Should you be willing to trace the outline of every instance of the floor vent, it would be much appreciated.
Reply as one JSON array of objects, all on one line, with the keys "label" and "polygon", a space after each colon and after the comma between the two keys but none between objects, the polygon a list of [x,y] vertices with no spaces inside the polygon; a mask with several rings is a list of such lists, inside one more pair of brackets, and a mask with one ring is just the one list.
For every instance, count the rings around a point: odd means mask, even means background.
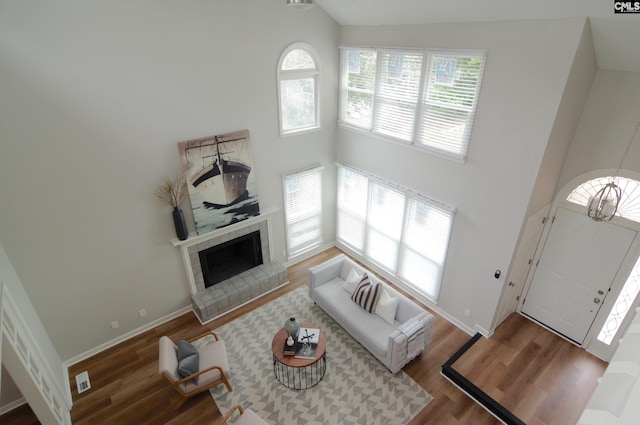
[{"label": "floor vent", "polygon": [[90,389],[91,387],[90,381],[89,378],[88,371],[85,371],[75,376],[76,381],[78,394],[82,393]]}]

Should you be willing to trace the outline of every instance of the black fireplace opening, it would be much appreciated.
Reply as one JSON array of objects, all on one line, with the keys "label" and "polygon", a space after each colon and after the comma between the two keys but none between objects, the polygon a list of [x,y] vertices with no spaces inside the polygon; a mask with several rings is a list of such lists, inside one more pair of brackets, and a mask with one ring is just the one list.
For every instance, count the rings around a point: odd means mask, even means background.
[{"label": "black fireplace opening", "polygon": [[260,230],[251,233],[217,245],[199,252],[199,256],[204,280],[205,289],[213,285],[259,265],[263,263],[261,248]]}]

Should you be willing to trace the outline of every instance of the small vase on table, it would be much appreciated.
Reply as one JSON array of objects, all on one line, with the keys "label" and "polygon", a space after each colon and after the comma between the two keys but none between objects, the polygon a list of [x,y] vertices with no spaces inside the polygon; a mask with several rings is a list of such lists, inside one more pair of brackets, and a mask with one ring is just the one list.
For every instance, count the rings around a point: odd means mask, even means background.
[{"label": "small vase on table", "polygon": [[296,340],[300,329],[300,322],[294,317],[290,317],[285,323],[284,327],[290,337],[291,335],[295,341]]}]

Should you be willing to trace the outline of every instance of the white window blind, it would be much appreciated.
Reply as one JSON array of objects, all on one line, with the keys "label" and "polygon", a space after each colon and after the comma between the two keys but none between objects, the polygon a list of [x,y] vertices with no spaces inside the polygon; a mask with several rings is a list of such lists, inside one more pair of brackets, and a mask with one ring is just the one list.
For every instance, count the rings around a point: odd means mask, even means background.
[{"label": "white window blind", "polygon": [[342,47],[341,106],[340,120],[343,124],[365,130],[382,137],[402,141],[462,160],[466,158],[486,56],[484,52],[406,51],[395,49],[366,49],[351,47]]},{"label": "white window blind", "polygon": [[284,176],[284,201],[285,205],[284,212],[285,216],[288,257],[291,258],[320,245],[322,241],[322,174],[323,166],[292,173]]},{"label": "white window blind", "polygon": [[364,50],[354,49],[352,50],[342,50],[342,85],[341,120],[350,122],[350,124],[361,128],[370,129],[372,124],[373,99],[375,86],[376,64],[376,52],[371,50]]},{"label": "white window blind", "polygon": [[453,208],[361,171],[339,164],[338,171],[337,240],[377,264],[426,297],[437,303],[453,220],[454,212]]},{"label": "white window blind", "polygon": [[475,112],[475,108],[479,85],[482,75],[484,60],[483,56],[469,56],[434,54],[430,56],[429,71],[423,98],[417,142],[426,146],[453,154],[458,157],[465,157]]},{"label": "white window blind", "polygon": [[409,142],[413,139],[414,126],[418,101],[423,54],[419,53],[408,53],[384,51],[378,53],[378,63],[379,68],[376,95],[374,105],[373,132],[379,134]]},{"label": "white window blind", "polygon": [[451,210],[440,206],[418,195],[408,196],[405,224],[403,231],[403,241],[399,274],[401,278],[433,300],[438,300],[440,286],[451,230],[453,215]]},{"label": "white window blind", "polygon": [[337,232],[341,240],[359,252],[364,249],[365,237],[365,230],[368,208],[368,187],[369,183],[367,177],[355,171],[345,167],[338,167],[338,193]]},{"label": "white window blind", "polygon": [[397,269],[397,261],[402,230],[405,198],[404,193],[378,181],[371,181],[369,185],[369,197],[370,201],[367,228],[367,241],[365,255],[388,270],[395,273]]}]

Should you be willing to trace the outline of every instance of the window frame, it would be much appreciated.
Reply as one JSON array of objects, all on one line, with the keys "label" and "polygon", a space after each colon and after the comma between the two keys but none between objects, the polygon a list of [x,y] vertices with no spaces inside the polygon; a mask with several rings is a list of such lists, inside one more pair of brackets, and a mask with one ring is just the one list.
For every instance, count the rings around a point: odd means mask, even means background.
[{"label": "window frame", "polygon": [[[456,209],[453,207],[363,171],[341,163],[336,163],[337,168],[336,241],[375,264],[394,277],[413,291],[437,305],[441,290],[444,271],[448,255]],[[403,205],[400,234],[397,241],[396,257],[383,264],[368,254],[373,250],[369,245],[372,240],[372,231],[377,232],[375,225],[370,224],[374,192],[373,186],[387,189],[403,196]],[[426,213],[431,215],[431,208],[438,214],[445,213],[448,223],[446,227],[439,226],[430,228],[429,232],[436,235],[444,230],[446,234],[444,239],[439,240],[442,250],[439,254],[443,257],[441,259],[425,253],[433,250],[433,245],[426,245],[416,249],[409,237],[409,227],[416,223],[410,220],[411,212],[415,212],[415,208],[410,211],[411,206],[417,203],[423,204],[430,210]],[[342,197],[354,199],[353,193],[343,197],[343,173],[353,173],[353,180],[362,191],[366,191],[366,202],[359,201],[360,208],[366,203],[366,211],[357,211],[357,216],[352,210],[353,204],[344,209],[341,201]],[[412,281],[406,276],[412,275],[408,270],[409,264],[406,257],[408,252],[430,264],[435,272],[431,274],[435,280],[421,283]],[[356,232],[362,240],[348,240],[357,226]],[[346,218],[350,223],[343,223],[341,217]],[[394,237],[386,234],[382,237]]]},{"label": "window frame", "polygon": [[[407,146],[439,156],[460,162],[465,162],[469,148],[475,115],[477,110],[487,57],[487,52],[482,50],[462,50],[381,48],[353,46],[340,46],[340,89],[339,126],[358,132],[362,132],[383,140]],[[432,87],[430,79],[434,59],[442,56],[464,58],[479,58],[481,61],[471,107],[466,111],[465,128],[463,134],[455,148],[450,150],[446,148],[447,142],[440,147],[429,144],[420,139],[421,130],[429,104],[434,104],[427,98]],[[384,65],[389,61],[380,60],[384,55],[408,55],[415,56],[422,55],[420,78],[415,95],[417,100],[412,110],[413,115],[412,126],[402,129],[410,135],[408,139],[404,137],[397,137],[376,130],[376,115],[380,115],[380,102],[382,95],[379,91],[382,84],[381,79]],[[366,125],[349,121],[348,116],[348,95],[356,90],[349,87],[349,69],[350,65],[349,56],[350,52],[371,52],[375,52],[376,67],[371,97],[370,123]],[[451,106],[452,110],[457,109]]]},{"label": "window frame", "polygon": [[[319,56],[316,51],[310,44],[303,42],[295,42],[286,47],[280,56],[277,66],[277,79],[278,101],[279,124],[280,136],[283,137],[319,130],[321,126],[320,101],[321,71]],[[289,129],[285,129],[284,122],[285,115],[284,112],[285,103],[283,99],[282,83],[286,81],[304,80],[310,78],[313,82],[313,93],[314,97],[313,104],[313,123],[310,125],[302,126]],[[283,65],[288,55],[295,50],[302,50],[311,56],[314,62],[315,68],[288,70],[283,70]]]}]

